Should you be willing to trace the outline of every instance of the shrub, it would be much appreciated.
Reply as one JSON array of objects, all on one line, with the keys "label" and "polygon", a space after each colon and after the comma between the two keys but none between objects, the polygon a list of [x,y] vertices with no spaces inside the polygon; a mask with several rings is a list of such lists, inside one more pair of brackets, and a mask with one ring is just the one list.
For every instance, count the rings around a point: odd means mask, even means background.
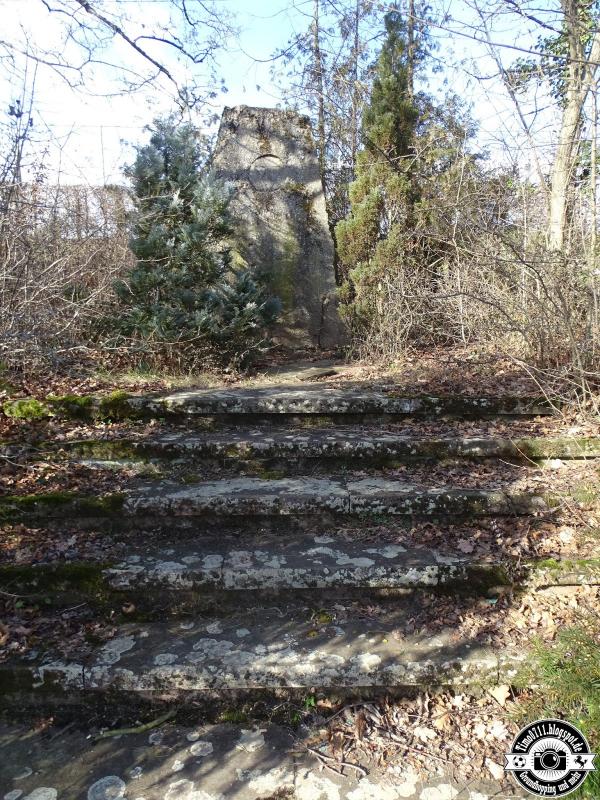
[{"label": "shrub", "polygon": [[263,287],[247,268],[233,268],[226,238],[231,232],[228,210],[231,189],[216,179],[207,168],[207,153],[194,128],[188,124],[178,126],[173,120],[157,120],[151,134],[150,143],[140,148],[129,174],[132,179],[136,206],[131,246],[137,262],[127,277],[114,286],[122,307],[116,323],[121,338],[128,339],[141,360],[165,360],[189,367],[210,359],[232,363],[245,361],[267,341],[267,330],[277,317],[279,305],[276,299],[267,296]]}]

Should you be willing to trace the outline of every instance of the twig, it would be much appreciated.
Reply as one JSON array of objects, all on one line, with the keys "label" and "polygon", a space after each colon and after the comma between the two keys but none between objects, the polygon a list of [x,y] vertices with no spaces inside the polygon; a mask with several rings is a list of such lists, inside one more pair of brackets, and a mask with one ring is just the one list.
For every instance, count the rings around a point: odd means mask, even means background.
[{"label": "twig", "polygon": [[435,755],[433,753],[425,748],[418,748],[410,745],[400,739],[389,731],[388,734],[391,740],[395,742],[400,747],[409,750],[418,754],[447,764],[451,761]]},{"label": "twig", "polygon": [[116,736],[143,733],[159,726],[175,716],[175,710],[170,710],[170,711],[150,722],[142,724],[136,727],[116,729],[102,732],[95,737],[97,739],[102,739]]},{"label": "twig", "polygon": [[72,611],[77,610],[87,605],[88,605],[88,601],[85,601],[81,603],[72,607],[70,607],[66,609],[64,609],[63,613],[71,612]]},{"label": "twig", "polygon": [[355,703],[346,705],[342,708],[326,719],[326,723],[328,724],[346,711],[350,709],[363,707],[369,703],[361,702],[359,703]]},{"label": "twig", "polygon": [[[321,760],[333,762],[339,765],[342,769],[346,767],[353,769],[361,773],[363,777],[368,774],[366,770],[358,765],[353,764],[349,762],[339,761],[332,757],[324,755],[314,748],[306,745],[306,750]],[[336,774],[341,774],[341,773],[329,767],[333,771],[338,773]],[[325,762],[323,766],[329,766]]]},{"label": "twig", "polygon": [[325,768],[329,770],[333,773],[338,776],[343,776],[343,773],[341,771],[334,768],[327,763],[323,755],[317,752],[311,751],[315,756],[321,765]]},{"label": "twig", "polygon": [[61,729],[53,734],[49,739],[49,741],[53,741],[63,735],[70,730],[77,724],[77,720],[73,720],[67,724]]},{"label": "twig", "polygon": [[26,594],[18,594],[9,592],[5,590],[0,590],[0,596],[3,596],[18,600],[28,598],[35,597],[39,596],[39,592]]}]

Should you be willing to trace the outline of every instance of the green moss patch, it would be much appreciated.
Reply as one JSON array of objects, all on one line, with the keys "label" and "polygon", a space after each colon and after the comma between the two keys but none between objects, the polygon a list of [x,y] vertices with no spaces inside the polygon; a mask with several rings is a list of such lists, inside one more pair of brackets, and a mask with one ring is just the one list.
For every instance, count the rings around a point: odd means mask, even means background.
[{"label": "green moss patch", "polygon": [[528,569],[534,572],[546,571],[558,575],[568,573],[578,573],[587,574],[598,573],[600,576],[600,558],[576,559],[564,559],[558,560],[553,558],[548,558],[527,564]]},{"label": "green moss patch", "polygon": [[101,496],[83,495],[75,492],[61,491],[22,495],[15,495],[0,497],[0,521],[13,521],[24,518],[31,517],[42,518],[60,515],[77,516],[109,516],[117,513],[122,510],[125,495],[121,493],[113,493]]},{"label": "green moss patch", "polygon": [[98,419],[109,421],[119,421],[134,418],[138,416],[134,411],[129,401],[131,396],[126,392],[121,390],[116,390],[99,400],[96,415]]},{"label": "green moss patch", "polygon": [[533,460],[560,458],[575,458],[596,457],[600,455],[600,437],[557,437],[551,438],[537,437],[539,438],[519,439],[515,441],[515,446],[522,455]]},{"label": "green moss patch", "polygon": [[90,396],[84,396],[68,394],[58,396],[54,395],[50,395],[46,398],[46,402],[57,416],[78,419],[88,419],[93,416],[94,399]]},{"label": "green moss patch", "polygon": [[74,591],[81,593],[96,595],[105,593],[102,571],[106,566],[98,563],[80,562],[62,562],[53,564],[29,565],[0,565],[0,583],[12,590],[17,592],[38,593],[42,595],[46,593],[54,594]]},{"label": "green moss patch", "polygon": [[29,421],[48,418],[51,414],[50,407],[34,398],[25,398],[12,401],[8,401],[3,404],[2,409],[3,413],[8,417],[14,419]]},{"label": "green moss patch", "polygon": [[6,401],[2,406],[3,413],[10,418],[24,420],[46,419],[54,416],[66,419],[107,421],[119,421],[140,418],[141,413],[130,404],[131,395],[122,390],[115,390],[109,394],[99,398],[87,395],[66,394],[62,395],[50,395],[43,400],[32,397]]}]

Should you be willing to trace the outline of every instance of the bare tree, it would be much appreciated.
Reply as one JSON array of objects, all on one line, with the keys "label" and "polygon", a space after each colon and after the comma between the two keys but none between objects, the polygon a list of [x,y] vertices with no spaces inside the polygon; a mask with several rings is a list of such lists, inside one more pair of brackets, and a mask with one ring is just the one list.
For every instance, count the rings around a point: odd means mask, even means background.
[{"label": "bare tree", "polygon": [[317,129],[318,151],[319,170],[322,183],[325,185],[325,169],[326,147],[325,118],[325,96],[323,72],[323,59],[320,42],[320,24],[319,20],[320,6],[320,0],[314,0],[313,5],[312,38],[312,55],[317,111]]},{"label": "bare tree", "polygon": [[582,116],[590,90],[594,84],[600,58],[600,31],[595,32],[588,55],[585,49],[581,15],[582,3],[578,0],[560,0],[564,18],[564,27],[568,48],[568,58],[566,68],[566,82],[564,104],[558,141],[551,174],[551,187],[548,226],[548,243],[551,250],[561,251],[564,247],[569,191],[573,181],[575,162],[579,148],[582,125]]},{"label": "bare tree", "polygon": [[[0,37],[0,64],[8,68],[23,57],[35,60],[39,65],[51,70],[74,88],[91,88],[94,70],[99,67],[118,82],[115,91],[133,91],[157,82],[172,88],[181,106],[193,106],[216,94],[215,88],[218,84],[214,60],[217,51],[234,31],[231,21],[216,0],[167,0],[160,7],[162,13],[153,18],[143,13],[143,8],[128,0],[111,0],[110,5],[101,0],[39,0],[39,14],[46,14],[59,28],[59,42],[38,33],[45,28],[38,24],[30,30],[25,14],[20,23],[18,35]],[[192,66],[192,78],[188,77]]]}]

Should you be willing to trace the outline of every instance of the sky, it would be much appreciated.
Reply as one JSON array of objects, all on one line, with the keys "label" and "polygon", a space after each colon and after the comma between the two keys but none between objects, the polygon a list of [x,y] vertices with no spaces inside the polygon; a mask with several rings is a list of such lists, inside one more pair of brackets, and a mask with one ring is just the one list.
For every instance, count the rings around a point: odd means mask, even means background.
[{"label": "sky", "polygon": [[[144,127],[157,115],[173,109],[173,97],[168,82],[129,95],[105,97],[105,93],[114,89],[110,70],[98,64],[88,76],[87,91],[71,89],[51,68],[39,66],[36,76],[34,111],[34,134],[46,150],[45,161],[48,180],[85,184],[124,183],[123,166],[132,161],[133,145],[145,139]],[[471,104],[473,115],[479,124],[478,145],[489,150],[497,161],[520,154],[523,169],[528,169],[528,146],[515,119],[515,114],[486,47],[473,40],[476,19],[468,0],[448,0],[443,27],[431,29],[438,46],[435,56],[440,71],[428,75],[428,90],[441,97],[450,87]],[[231,16],[238,30],[223,42],[224,47],[217,60],[217,72],[225,81],[226,91],[214,84],[216,95],[210,102],[210,111],[218,116],[225,105],[246,104],[264,106],[286,105],[285,81],[282,92],[270,79],[271,55],[294,35],[307,29],[313,0],[280,0],[216,0],[219,9]],[[64,21],[59,14],[49,14],[41,0],[0,0],[3,39],[12,42],[36,41],[68,51],[63,42]],[[148,19],[168,25],[168,4],[162,0],[126,0],[132,29],[142,29]],[[513,17],[497,22],[493,39],[503,45],[530,48],[535,39],[525,24]],[[119,63],[130,63],[131,53],[126,46],[111,45],[105,56]],[[4,98],[15,99],[15,81],[0,73],[0,86]],[[555,120],[543,117],[539,134],[549,142],[555,134]],[[521,55],[520,51],[500,48],[508,61]],[[167,59],[170,68],[182,77],[186,69]],[[115,0],[101,0],[104,8],[110,9]],[[512,146],[508,149],[498,141],[508,139]]]}]

